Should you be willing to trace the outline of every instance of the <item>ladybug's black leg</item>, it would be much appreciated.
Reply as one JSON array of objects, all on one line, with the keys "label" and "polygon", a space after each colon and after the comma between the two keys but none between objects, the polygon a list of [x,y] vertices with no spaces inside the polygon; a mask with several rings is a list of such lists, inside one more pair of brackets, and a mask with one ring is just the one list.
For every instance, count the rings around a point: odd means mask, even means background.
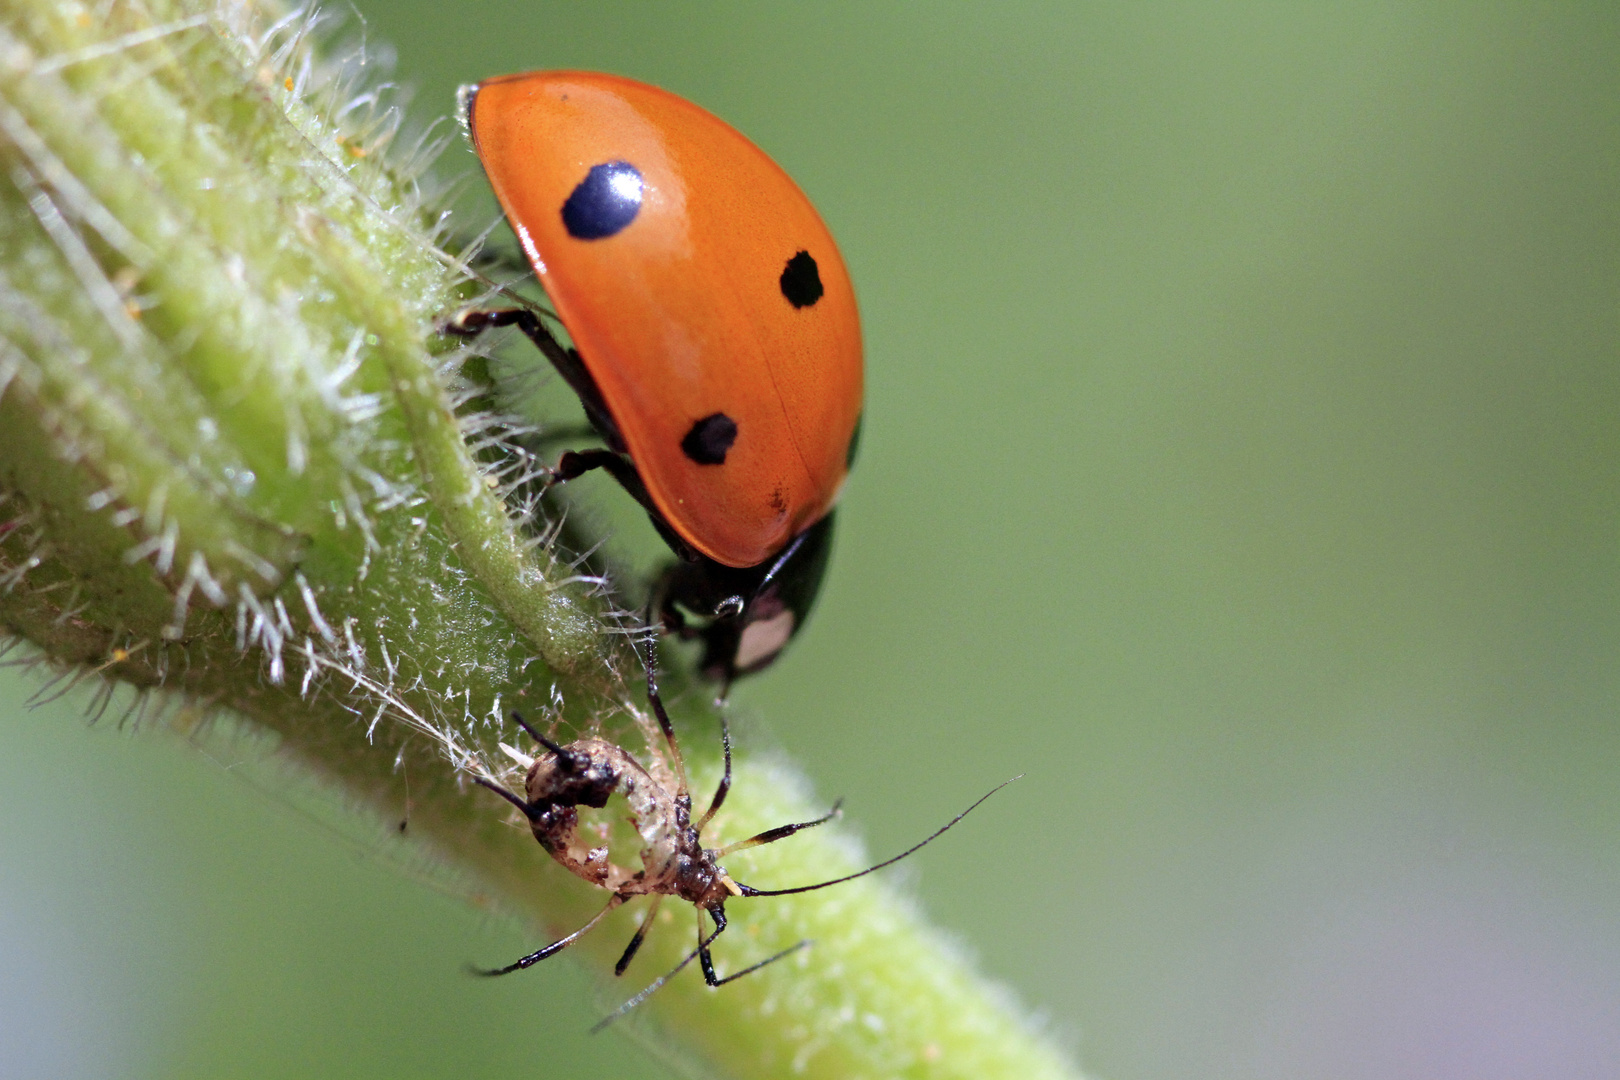
[{"label": "ladybug's black leg", "polygon": [[551,483],[563,482],[595,468],[604,468],[648,513],[656,530],[681,560],[691,562],[699,556],[666,524],[632,463],[625,456],[626,446],[594,380],[577,351],[560,345],[535,312],[522,308],[497,310],[469,309],[459,313],[440,328],[446,333],[472,337],[489,327],[516,326],[531,339],[578,396],[591,426],[608,443],[608,449],[564,453],[552,475]]},{"label": "ladybug's black leg", "polygon": [[615,966],[614,972],[615,976],[622,976],[639,949],[659,910],[664,894],[655,893],[635,934],[632,938]]},{"label": "ladybug's black leg", "polygon": [[444,332],[466,337],[474,337],[486,329],[513,325],[529,338],[565,380],[580,399],[592,424],[612,445],[623,446],[598,387],[575,350],[564,347],[547,328],[537,313],[527,308],[507,309],[469,309],[459,312],[442,327]]},{"label": "ladybug's black leg", "polygon": [[555,954],[585,934],[610,912],[625,902],[628,897],[616,893],[605,907],[595,916],[578,930],[504,967],[493,969],[472,968],[474,973],[490,977],[503,975],[526,968]]},{"label": "ladybug's black leg", "polygon": [[651,514],[655,525],[674,550],[685,557],[686,544],[664,526],[641,478],[630,461],[624,456],[625,444],[595,382],[575,349],[563,348],[534,311],[519,308],[498,310],[470,309],[459,313],[443,327],[444,332],[471,337],[489,327],[515,326],[533,341],[579,398],[589,423],[608,444],[608,448],[564,452],[551,474],[550,483],[561,483],[597,468],[604,468],[625,491]]},{"label": "ladybug's black leg", "polygon": [[682,579],[690,575],[693,566],[692,562],[682,561],[666,566],[654,584],[648,603],[649,612],[657,612],[664,632],[674,634],[683,640],[693,640],[703,636],[703,630],[689,623],[677,602],[677,596],[682,590]]},{"label": "ladybug's black leg", "polygon": [[594,448],[581,451],[565,451],[551,472],[550,483],[566,482],[595,469],[602,468],[611,475],[634,496],[639,497],[645,493],[640,480],[634,469],[623,456],[609,449]]},{"label": "ladybug's black leg", "polygon": [[743,977],[812,944],[811,940],[805,939],[763,960],[723,978],[717,977],[708,946],[727,927],[723,906],[718,905],[707,909],[716,922],[717,930],[705,941],[701,941],[698,950],[706,983],[711,987],[719,987]]},{"label": "ladybug's black leg", "polygon": [[535,312],[525,308],[507,309],[466,309],[441,326],[442,332],[471,338],[489,327],[515,326],[531,339],[578,396],[592,429],[609,445],[606,450],[565,451],[551,473],[549,483],[561,483],[596,468],[604,468],[622,488],[646,510],[657,532],[684,563],[700,561],[702,557],[665,522],[634,465],[625,455],[627,447],[593,377],[576,350],[561,345]]},{"label": "ladybug's black leg", "polygon": [[528,308],[496,309],[471,308],[459,312],[441,326],[442,332],[464,337],[475,337],[488,328],[516,326],[529,337],[550,360],[554,354],[564,355],[567,351],[546,328],[536,313]]}]

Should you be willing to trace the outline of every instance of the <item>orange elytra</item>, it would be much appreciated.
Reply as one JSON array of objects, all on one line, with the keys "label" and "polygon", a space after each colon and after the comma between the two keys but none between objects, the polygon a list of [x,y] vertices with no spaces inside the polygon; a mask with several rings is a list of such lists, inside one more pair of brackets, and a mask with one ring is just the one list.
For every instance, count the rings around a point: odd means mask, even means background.
[{"label": "orange elytra", "polygon": [[[766,665],[803,623],[825,565],[832,512],[853,458],[863,396],[862,343],[853,287],[832,236],[804,193],[763,151],[714,115],[667,91],[617,76],[565,71],[502,76],[462,90],[463,118],[494,193],[577,351],[563,349],[531,312],[463,312],[452,328],[466,334],[494,324],[517,324],[535,340],[580,396],[607,449],[564,454],[554,475],[559,481],[604,466],[646,507],[656,526],[683,559],[657,590],[665,627],[708,642],[707,670],[724,679]],[[689,627],[680,609],[709,621],[703,628]]]}]

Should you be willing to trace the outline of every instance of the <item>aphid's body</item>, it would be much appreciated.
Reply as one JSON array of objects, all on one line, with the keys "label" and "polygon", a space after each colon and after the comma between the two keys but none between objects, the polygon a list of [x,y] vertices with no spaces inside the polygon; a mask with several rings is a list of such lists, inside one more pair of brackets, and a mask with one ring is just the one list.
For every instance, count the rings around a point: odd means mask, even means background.
[{"label": "aphid's body", "polygon": [[[707,809],[695,823],[690,815],[692,804],[680,751],[649,665],[649,700],[663,733],[674,791],[621,746],[593,736],[562,746],[515,718],[547,752],[530,761],[515,751],[508,751],[527,762],[524,799],[481,777],[478,782],[508,800],[523,813],[540,845],[569,872],[613,894],[601,912],[578,930],[502,968],[481,972],[498,976],[530,966],[562,950],[627,901],[646,894],[652,899],[637,931],[614,968],[622,975],[638,950],[666,895],[692,903],[699,911],[699,944],[671,972],[661,977],[603,1021],[599,1028],[630,1009],[696,958],[708,985],[717,987],[756,970],[809,944],[806,940],[722,978],[716,973],[708,946],[727,928],[725,903],[734,898],[784,895],[811,891],[857,878],[901,860],[943,833],[990,796],[984,796],[929,837],[899,855],[852,874],[812,885],[764,891],[732,880],[719,861],[728,853],[780,840],[833,819],[839,806],[821,818],[774,828],[721,848],[704,848],[700,832],[724,803],[731,783],[731,743],[722,717],[725,772]],[[641,843],[641,869],[631,870],[614,862],[607,844],[592,844],[582,833],[580,807],[602,809],[615,794],[624,798]],[[715,923],[712,932],[703,932],[703,912]]]},{"label": "aphid's body", "polygon": [[[627,898],[645,894],[673,895],[705,908],[742,894],[717,863],[714,852],[702,848],[697,829],[691,825],[689,802],[671,794],[628,751],[599,738],[585,738],[538,757],[529,769],[526,781],[531,828],[540,845],[559,863],[582,879]],[[601,809],[614,794],[623,795],[642,844],[640,869],[633,872],[611,861],[606,845],[592,845],[580,833],[579,806]]]}]

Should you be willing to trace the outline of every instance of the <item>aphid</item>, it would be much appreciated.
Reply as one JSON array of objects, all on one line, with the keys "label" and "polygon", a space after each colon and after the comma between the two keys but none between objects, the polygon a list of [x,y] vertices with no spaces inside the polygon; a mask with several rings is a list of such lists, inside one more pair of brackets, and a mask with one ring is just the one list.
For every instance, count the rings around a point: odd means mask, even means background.
[{"label": "aphid", "polygon": [[[839,803],[821,818],[776,827],[720,848],[704,848],[700,834],[724,802],[731,784],[731,743],[723,712],[721,717],[725,770],[708,808],[696,822],[691,821],[692,802],[678,745],[649,663],[648,695],[669,752],[678,787],[672,793],[627,751],[603,739],[589,736],[561,746],[531,727],[515,712],[512,717],[546,752],[529,764],[524,799],[480,777],[476,781],[509,801],[525,815],[538,842],[562,867],[613,894],[604,908],[579,929],[503,967],[476,971],[493,977],[526,968],[557,953],[587,933],[610,912],[637,896],[651,895],[651,903],[614,969],[621,976],[639,949],[666,895],[692,903],[698,911],[698,945],[682,961],[596,1025],[596,1031],[636,1006],[696,958],[709,987],[723,986],[811,944],[807,939],[729,975],[717,975],[709,948],[727,926],[725,903],[732,898],[782,896],[813,891],[859,878],[904,859],[945,832],[1017,776],[997,786],[925,839],[900,854],[855,873],[810,885],[781,889],[758,889],[734,880],[719,862],[728,854],[783,839],[829,821],[839,813]],[[578,807],[602,808],[613,794],[623,795],[643,843],[640,870],[632,871],[611,861],[607,847],[593,846],[580,835]],[[705,935],[703,917],[706,911],[715,927]]]},{"label": "aphid", "polygon": [[705,643],[704,673],[723,682],[767,666],[805,624],[826,567],[835,505],[855,455],[864,393],[861,333],[852,283],[831,234],[797,184],[752,142],[709,112],[657,87],[606,74],[562,71],[509,75],[461,90],[462,117],[493,191],[576,348],[564,348],[532,310],[465,311],[449,322],[446,331],[470,336],[487,327],[513,325],[530,337],[573,389],[606,447],[562,454],[552,474],[553,483],[602,467],[639,502],[680,560],[655,589],[665,629]]}]

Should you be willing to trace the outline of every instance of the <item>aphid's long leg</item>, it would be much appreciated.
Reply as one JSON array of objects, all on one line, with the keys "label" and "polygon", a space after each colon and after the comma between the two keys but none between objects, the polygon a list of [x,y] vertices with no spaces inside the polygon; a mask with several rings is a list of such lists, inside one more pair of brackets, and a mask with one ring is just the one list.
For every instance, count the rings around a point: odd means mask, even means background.
[{"label": "aphid's long leg", "polygon": [[728,976],[709,982],[710,986],[719,987],[741,978],[813,944],[812,939],[804,939],[789,947]]},{"label": "aphid's long leg", "polygon": [[732,748],[728,724],[723,704],[719,711],[724,759],[724,772],[709,806],[696,825],[696,829],[700,834],[725,801],[732,781]]},{"label": "aphid's long leg", "polygon": [[660,908],[664,894],[655,893],[636,932],[630,941],[614,969],[615,976],[622,976],[639,949]]},{"label": "aphid's long leg", "polygon": [[698,942],[697,949],[700,959],[700,964],[706,983],[712,987],[720,985],[715,973],[709,946],[727,927],[728,923],[722,905],[717,904],[708,910],[715,924],[715,929],[712,935],[705,939],[703,929],[703,908],[697,908],[697,930]]},{"label": "aphid's long leg", "polygon": [[755,836],[724,847],[717,854],[717,859],[733,852],[778,841],[794,834],[799,831],[826,823],[839,815],[843,799],[839,799],[827,814],[814,820],[776,827],[765,831]]},{"label": "aphid's long leg", "polygon": [[[645,661],[648,699],[663,733],[672,758],[672,765],[678,781],[677,799],[682,799],[690,807],[690,791],[683,759],[677,743],[673,727],[657,686],[657,638],[648,643]],[[652,613],[648,612],[648,623],[652,621]]]},{"label": "aphid's long leg", "polygon": [[717,930],[705,940],[701,940],[698,947],[690,952],[671,970],[654,981],[596,1024],[591,1029],[592,1034],[598,1033],[620,1017],[633,1009],[682,970],[706,948],[721,931]]},{"label": "aphid's long leg", "polygon": [[812,942],[807,938],[759,962],[723,978],[717,977],[708,945],[728,926],[723,907],[718,906],[707,909],[716,923],[716,930],[706,941],[702,940],[702,909],[699,909],[698,921],[700,942],[698,948],[699,957],[706,983],[711,987],[719,987],[756,971],[801,949],[809,946]]},{"label": "aphid's long leg", "polygon": [[998,785],[929,836],[900,854],[868,867],[861,871],[812,885],[776,890],[760,890],[740,883],[734,882],[744,896],[781,896],[812,891],[859,878],[904,859],[932,841],[954,826],[986,800],[1009,784],[1021,778],[1020,774]]},{"label": "aphid's long leg", "polygon": [[559,952],[589,931],[610,912],[625,902],[628,897],[616,893],[601,911],[578,930],[504,967],[495,969],[472,969],[476,974],[493,977],[524,969]]}]

